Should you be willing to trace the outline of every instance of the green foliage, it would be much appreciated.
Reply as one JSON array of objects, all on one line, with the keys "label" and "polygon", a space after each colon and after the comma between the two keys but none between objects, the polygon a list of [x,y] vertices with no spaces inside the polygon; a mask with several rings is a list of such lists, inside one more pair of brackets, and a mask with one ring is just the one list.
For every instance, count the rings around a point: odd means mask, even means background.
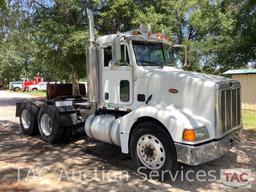
[{"label": "green foliage", "polygon": [[142,23],[146,24],[151,23],[155,31],[159,31],[163,29],[170,35],[175,43],[181,43],[189,46],[189,56],[190,70],[201,71],[209,73],[222,74],[222,72],[229,68],[234,68],[245,67],[250,62],[255,62],[255,46],[256,42],[255,38],[256,22],[255,24],[256,14],[255,15],[256,10],[255,1],[238,1],[234,0],[224,1],[211,1],[191,0],[192,1],[179,0],[175,1],[164,0],[160,1],[141,1],[137,2],[138,7],[135,11],[136,15],[132,22],[138,25]]},{"label": "green foliage", "polygon": [[2,10],[6,9],[6,1],[4,0],[0,0],[0,10]]},{"label": "green foliage", "polygon": [[85,17],[79,0],[64,0],[66,1],[60,0],[62,1],[56,1],[54,5],[50,8],[40,7],[37,8],[34,20],[35,24],[33,31],[34,36],[36,37],[35,41],[38,48],[35,55],[37,60],[42,65],[46,66],[47,72],[51,73],[55,79],[71,80],[71,75],[70,71],[72,65],[76,66],[77,71],[78,71],[81,78],[85,76],[85,51],[87,44],[87,33],[84,25],[85,21]]},{"label": "green foliage", "polygon": [[136,6],[132,0],[110,0],[105,3],[102,3],[99,14],[96,16],[97,22],[99,26],[99,30],[101,34],[108,34],[115,33],[120,30],[120,26],[124,23],[124,30],[126,31],[131,30],[132,26],[133,28],[132,21],[133,19],[135,15],[134,16],[134,11],[137,9]]},{"label": "green foliage", "polygon": [[22,14],[21,10],[20,3],[15,1],[8,1],[13,6],[0,10],[1,16],[0,34],[1,39],[0,50],[0,80],[6,84],[10,81],[24,77],[30,77],[33,70],[29,70],[33,65],[32,61],[33,59],[32,54],[33,56],[33,40],[32,35],[28,32],[28,28],[29,18],[24,14]]},{"label": "green foliage", "polygon": [[256,42],[255,35],[255,28],[256,24],[255,22],[256,16],[255,11],[256,7],[254,1],[240,1],[231,0],[227,1],[217,1],[213,4],[211,4],[207,1],[200,5],[202,7],[196,9],[191,16],[191,23],[197,30],[198,36],[196,42],[192,42],[197,46],[198,56],[203,62],[203,71],[213,73],[221,74],[228,69],[246,67],[250,61],[255,63],[256,56],[255,53],[255,46]]}]

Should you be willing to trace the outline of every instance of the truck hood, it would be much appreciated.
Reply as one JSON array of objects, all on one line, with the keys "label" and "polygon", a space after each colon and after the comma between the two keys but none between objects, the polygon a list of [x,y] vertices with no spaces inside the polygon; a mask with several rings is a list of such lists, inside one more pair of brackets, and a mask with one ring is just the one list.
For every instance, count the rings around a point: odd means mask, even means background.
[{"label": "truck hood", "polygon": [[218,76],[199,73],[180,70],[175,68],[169,67],[165,67],[161,69],[150,69],[147,71],[148,79],[148,96],[152,94],[152,98],[150,102],[153,105],[158,105],[165,106],[169,108],[174,107],[194,117],[204,118],[203,119],[209,122],[213,122],[214,117],[214,113],[216,98],[216,91],[220,82],[226,82],[232,80],[227,78]]},{"label": "truck hood", "polygon": [[224,81],[228,81],[232,79],[230,79],[225,77],[214,75],[207,74],[195,72],[181,70],[173,67],[165,67],[162,69],[156,69],[150,70],[150,76],[153,76],[157,74],[161,76],[166,76],[174,77],[180,79],[187,79],[193,81],[198,81],[212,83],[216,83]]}]

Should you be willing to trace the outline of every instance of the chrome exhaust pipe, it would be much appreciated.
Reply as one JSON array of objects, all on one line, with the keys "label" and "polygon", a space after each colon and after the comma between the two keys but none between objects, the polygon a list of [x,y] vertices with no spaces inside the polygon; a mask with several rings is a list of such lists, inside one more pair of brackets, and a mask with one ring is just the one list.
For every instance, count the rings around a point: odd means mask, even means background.
[{"label": "chrome exhaust pipe", "polygon": [[87,14],[89,21],[89,43],[90,43],[86,53],[86,64],[87,72],[88,86],[87,97],[89,102],[96,106],[99,101],[100,95],[100,66],[99,68],[100,62],[100,57],[101,57],[100,53],[100,49],[96,46],[95,47],[94,26],[94,19],[92,11],[89,9],[87,9]]},{"label": "chrome exhaust pipe", "polygon": [[87,9],[87,14],[89,22],[89,37],[90,47],[93,47],[93,42],[95,41],[94,34],[94,26],[95,28],[94,23],[94,19],[93,14],[91,10],[87,8],[86,11]]}]

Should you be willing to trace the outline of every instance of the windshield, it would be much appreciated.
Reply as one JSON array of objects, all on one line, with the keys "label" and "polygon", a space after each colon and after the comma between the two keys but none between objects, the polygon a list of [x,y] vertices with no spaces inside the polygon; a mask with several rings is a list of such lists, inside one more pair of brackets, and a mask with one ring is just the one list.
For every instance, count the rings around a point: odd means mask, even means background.
[{"label": "windshield", "polygon": [[173,50],[171,46],[162,43],[156,42],[135,41],[133,41],[133,42],[133,47],[135,54],[137,65],[142,66],[176,66],[178,58],[177,57],[174,50]]}]

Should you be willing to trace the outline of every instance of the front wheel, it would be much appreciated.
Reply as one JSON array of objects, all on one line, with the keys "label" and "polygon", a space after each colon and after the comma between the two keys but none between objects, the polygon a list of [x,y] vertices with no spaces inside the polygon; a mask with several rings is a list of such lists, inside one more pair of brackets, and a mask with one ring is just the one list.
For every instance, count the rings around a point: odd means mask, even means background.
[{"label": "front wheel", "polygon": [[138,125],[135,129],[131,136],[130,143],[130,150],[132,159],[137,163],[138,167],[138,173],[147,175],[151,179],[157,179],[164,180],[170,177],[170,174],[174,174],[176,170],[177,166],[177,158],[176,149],[173,141],[168,132],[164,130],[161,126],[156,123],[152,122],[145,122]]}]

